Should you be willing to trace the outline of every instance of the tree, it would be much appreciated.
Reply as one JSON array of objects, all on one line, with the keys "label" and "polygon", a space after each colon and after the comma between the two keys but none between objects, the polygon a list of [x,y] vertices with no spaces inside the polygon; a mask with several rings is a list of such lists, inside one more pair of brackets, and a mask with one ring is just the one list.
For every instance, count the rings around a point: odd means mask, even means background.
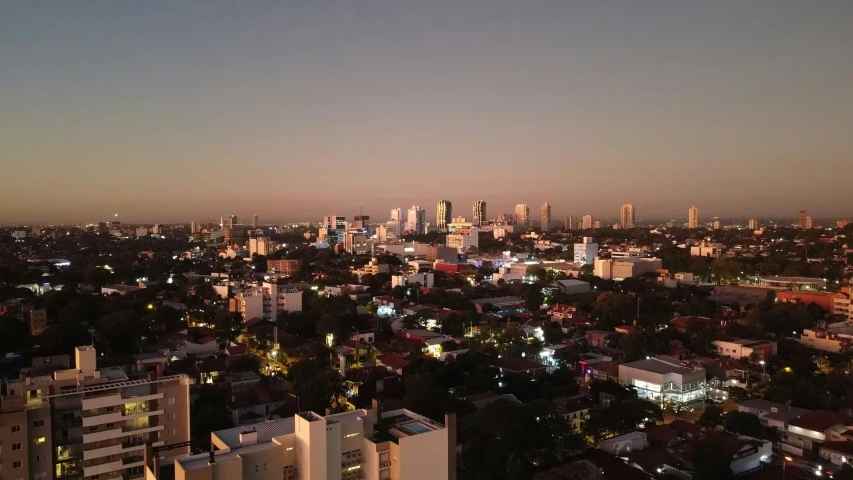
[{"label": "tree", "polygon": [[663,415],[658,405],[639,399],[617,399],[591,417],[584,427],[587,434],[597,439],[607,438],[611,436],[623,434],[635,430],[641,425],[650,425],[663,420]]},{"label": "tree", "polygon": [[192,448],[194,452],[203,452],[210,449],[210,436],[211,432],[233,427],[231,414],[226,405],[225,398],[217,393],[210,387],[202,386],[198,396],[191,406],[191,421],[192,427],[191,436]]},{"label": "tree", "polygon": [[731,467],[731,456],[725,454],[722,448],[718,443],[708,442],[700,442],[695,451],[692,460],[695,469],[702,479],[724,480],[733,478]]},{"label": "tree", "polygon": [[403,398],[403,405],[409,410],[418,412],[431,418],[440,418],[443,413],[437,410],[441,408],[441,403],[436,401],[440,396],[439,391],[434,376],[429,373],[418,373],[420,374],[410,375],[405,378],[405,394]]},{"label": "tree", "polygon": [[298,399],[302,410],[310,410],[321,415],[325,415],[326,408],[339,407],[338,400],[345,395],[345,390],[343,379],[337,371],[327,371],[322,374],[315,377],[301,384],[301,387],[297,388]]},{"label": "tree", "polygon": [[593,307],[592,313],[596,321],[599,328],[605,330],[612,330],[614,327],[631,323],[629,320],[634,318],[636,310],[636,301],[632,295],[607,292],[598,296]]},{"label": "tree", "polygon": [[701,426],[707,429],[712,430],[723,423],[723,409],[713,404],[706,407],[696,423]]},{"label": "tree", "polygon": [[755,415],[747,412],[731,411],[724,416],[722,425],[725,430],[731,433],[739,434],[759,438],[765,438],[765,430],[761,423],[759,418]]},{"label": "tree", "polygon": [[221,337],[234,342],[239,336],[241,334],[244,327],[244,320],[242,314],[238,312],[231,312],[219,311],[214,316],[214,326]]}]

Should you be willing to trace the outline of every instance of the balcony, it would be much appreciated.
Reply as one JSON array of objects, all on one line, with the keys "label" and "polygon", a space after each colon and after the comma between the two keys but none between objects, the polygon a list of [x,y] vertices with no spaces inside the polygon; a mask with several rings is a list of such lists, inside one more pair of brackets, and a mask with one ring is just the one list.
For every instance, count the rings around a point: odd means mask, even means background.
[{"label": "balcony", "polygon": [[55,428],[59,428],[78,427],[83,425],[83,417],[74,417],[69,419],[59,420],[53,421],[53,425]]},{"label": "balcony", "polygon": [[143,442],[135,442],[135,445],[129,445],[125,446],[125,443],[118,444],[100,448],[88,450],[83,453],[84,460],[88,460],[114,455],[119,455],[127,453],[142,451],[144,448]]},{"label": "balcony", "polygon": [[129,410],[134,413],[127,414],[127,411],[123,412],[113,412],[101,415],[90,416],[83,419],[83,426],[87,427],[111,423],[115,423],[147,417],[164,414],[164,410],[157,410],[151,411],[147,409],[137,409]]}]

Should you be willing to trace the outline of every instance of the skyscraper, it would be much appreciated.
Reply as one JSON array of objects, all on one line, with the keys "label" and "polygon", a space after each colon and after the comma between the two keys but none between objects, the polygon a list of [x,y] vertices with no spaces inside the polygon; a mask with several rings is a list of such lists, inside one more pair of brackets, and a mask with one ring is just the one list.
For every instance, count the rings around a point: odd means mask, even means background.
[{"label": "skyscraper", "polygon": [[754,218],[752,218],[751,220],[750,218],[748,225],[750,229],[754,230],[758,229],[758,220]]},{"label": "skyscraper", "polygon": [[436,227],[439,231],[443,231],[447,229],[447,224],[451,222],[452,216],[452,202],[446,200],[442,200],[438,203],[437,208]]},{"label": "skyscraper", "polygon": [[484,224],[487,220],[486,213],[486,202],[482,200],[474,201],[473,208],[473,219],[472,224],[475,226],[480,226]]},{"label": "skyscraper", "polygon": [[808,215],[806,210],[801,210],[799,213],[799,220],[798,224],[799,228],[803,228],[804,229],[808,228],[807,223]]},{"label": "skyscraper", "polygon": [[190,226],[190,232],[191,234],[195,234],[197,231],[197,222],[194,220],[192,220]]},{"label": "skyscraper", "polygon": [[403,209],[399,208],[393,208],[391,212],[390,218],[392,223],[394,223],[393,229],[398,237],[401,236],[405,229],[405,219]]},{"label": "skyscraper", "polygon": [[635,215],[635,211],[634,207],[630,204],[624,204],[621,208],[621,227],[625,229],[629,229],[634,228]]},{"label": "skyscraper", "polygon": [[576,226],[575,220],[573,216],[570,215],[565,217],[565,230],[570,231],[574,230]]},{"label": "skyscraper", "polygon": [[582,218],[582,229],[589,229],[593,228],[594,223],[592,215],[584,215]]},{"label": "skyscraper", "polygon": [[691,206],[688,212],[688,228],[693,229],[698,228],[699,226],[698,208],[695,206]]},{"label": "skyscraper", "polygon": [[526,229],[530,227],[529,218],[529,206],[526,204],[517,204],[515,211],[516,225]]},{"label": "skyscraper", "polygon": [[228,227],[232,229],[238,224],[238,220],[236,215],[231,215],[229,218],[229,222]]},{"label": "skyscraper", "polygon": [[253,228],[257,228],[259,219],[258,213],[253,216],[253,225],[252,223]]},{"label": "skyscraper", "polygon": [[541,208],[540,227],[543,232],[548,232],[551,227],[551,208],[550,204],[546,202],[542,204]]},{"label": "skyscraper", "polygon": [[426,211],[415,205],[408,210],[407,219],[407,224],[406,228],[407,230],[416,234],[423,234],[427,232],[425,230],[426,226],[426,216],[425,218]]}]

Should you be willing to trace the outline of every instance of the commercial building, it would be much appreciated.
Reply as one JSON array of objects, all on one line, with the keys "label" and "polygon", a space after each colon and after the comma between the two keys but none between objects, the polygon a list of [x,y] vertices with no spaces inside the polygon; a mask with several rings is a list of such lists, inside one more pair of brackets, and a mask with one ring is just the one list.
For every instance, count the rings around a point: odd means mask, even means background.
[{"label": "commercial building", "polygon": [[414,205],[407,211],[407,217],[406,230],[415,234],[422,234],[426,233],[426,211],[422,209],[418,206]]},{"label": "commercial building", "polygon": [[633,386],[636,390],[639,398],[662,404],[670,403],[685,404],[703,400],[705,396],[705,369],[697,366],[689,366],[677,359],[667,356],[658,356],[648,359],[619,365],[619,381],[624,385]]},{"label": "commercial building", "polygon": [[597,257],[598,259],[599,247],[598,243],[594,242],[592,237],[582,237],[582,243],[578,243],[574,244],[574,262],[581,265],[592,265]]},{"label": "commercial building", "polygon": [[458,248],[449,246],[435,245],[430,245],[426,257],[428,261],[454,262],[458,260]]},{"label": "commercial building", "polygon": [[399,238],[405,230],[406,226],[406,221],[405,212],[400,208],[395,208],[391,210],[389,223],[386,224],[390,230],[394,232],[397,238]]},{"label": "commercial building", "polygon": [[698,208],[695,206],[691,206],[688,211],[688,228],[694,229],[699,227],[699,223]]},{"label": "commercial building", "polygon": [[[84,346],[75,348],[75,366],[70,368],[68,356],[46,358],[16,380],[5,380],[0,398],[0,470],[3,478],[19,479],[92,478],[141,478],[144,472],[143,450],[148,442],[154,446],[182,444],[188,442],[190,436],[189,413],[189,378],[182,375],[161,377],[166,358],[138,362],[128,373],[118,367],[96,368],[97,354],[94,347]],[[163,461],[187,455],[190,447],[182,446],[161,453]]]},{"label": "commercial building", "polygon": [[480,226],[486,223],[487,219],[486,206],[486,202],[482,200],[474,201],[473,208],[473,219],[472,223],[476,226]]},{"label": "commercial building", "polygon": [[436,226],[437,230],[441,231],[445,231],[452,218],[452,203],[447,200],[441,200],[437,206]]},{"label": "commercial building", "polygon": [[630,204],[626,204],[621,207],[620,214],[621,227],[625,229],[629,229],[634,228],[635,216],[635,211],[634,207]]},{"label": "commercial building", "polygon": [[301,267],[301,260],[278,259],[276,260],[267,260],[267,270],[271,273],[277,273],[290,276],[300,271]]},{"label": "commercial building", "polygon": [[416,283],[424,287],[430,288],[434,286],[434,274],[430,272],[426,272],[422,273],[418,273],[407,275],[393,275],[391,282],[392,288],[398,286],[405,286]]},{"label": "commercial building", "polygon": [[594,223],[593,218],[591,215],[584,215],[582,218],[582,229],[590,229],[594,227]]},{"label": "commercial building", "polygon": [[302,311],[303,307],[302,301],[303,293],[299,287],[286,284],[281,284],[270,282],[265,282],[260,285],[255,285],[237,292],[229,301],[229,311],[241,313],[245,322],[254,318],[275,319],[278,312],[297,312]]},{"label": "commercial building", "polygon": [[662,268],[662,259],[639,257],[632,257],[621,259],[603,259],[596,257],[594,261],[594,274],[604,279],[612,279],[618,281],[628,278],[654,272]]},{"label": "commercial building", "polygon": [[548,232],[551,228],[551,205],[546,202],[541,207],[540,227],[543,232]]},{"label": "commercial building", "polygon": [[565,230],[570,231],[574,230],[576,228],[576,224],[575,220],[573,216],[569,215],[570,216],[566,216],[564,220],[565,224],[564,223]]},{"label": "commercial building", "polygon": [[527,229],[530,227],[529,208],[528,204],[518,204],[515,209],[515,219],[516,225],[522,228]]},{"label": "commercial building", "polygon": [[274,252],[274,247],[272,242],[270,238],[266,237],[249,237],[249,256],[252,257],[256,255],[260,255],[267,256]]},{"label": "commercial building", "polygon": [[373,408],[323,416],[310,412],[303,412],[288,418],[210,433],[214,451],[181,459],[175,463],[175,480],[203,480],[242,478],[257,480],[288,480],[311,479],[346,480],[366,479],[445,480],[455,479],[456,463],[456,420],[454,414],[447,414],[444,425],[405,409],[382,411],[380,402],[374,401]]},{"label": "commercial building", "polygon": [[318,242],[325,242],[331,247],[343,242],[347,231],[347,224],[346,217],[333,215],[324,217],[319,229]]},{"label": "commercial building", "polygon": [[344,241],[344,249],[354,255],[373,255],[373,240],[369,239],[366,233],[360,232],[349,232],[345,234]]}]

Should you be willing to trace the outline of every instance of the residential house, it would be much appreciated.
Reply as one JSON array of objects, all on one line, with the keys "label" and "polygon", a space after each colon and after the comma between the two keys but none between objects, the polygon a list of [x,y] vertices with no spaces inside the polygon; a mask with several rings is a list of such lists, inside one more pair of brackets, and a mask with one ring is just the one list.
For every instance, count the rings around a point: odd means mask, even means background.
[{"label": "residential house", "polygon": [[794,450],[787,450],[802,456],[808,456],[818,451],[818,446],[828,441],[847,441],[853,438],[851,430],[853,426],[853,418],[836,412],[825,410],[817,410],[799,417],[788,422],[788,433],[783,443],[796,448],[802,449],[802,453]]}]

